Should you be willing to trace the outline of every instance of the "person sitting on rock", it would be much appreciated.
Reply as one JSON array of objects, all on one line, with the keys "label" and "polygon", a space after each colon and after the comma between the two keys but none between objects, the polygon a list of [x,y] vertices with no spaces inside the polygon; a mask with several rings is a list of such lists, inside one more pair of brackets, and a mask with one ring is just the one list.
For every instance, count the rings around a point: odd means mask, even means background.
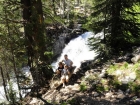
[{"label": "person sitting on rock", "polygon": [[61,61],[65,63],[63,64],[66,64],[67,65],[69,70],[71,71],[73,63],[70,59],[69,59],[67,54],[64,55],[64,60]]},{"label": "person sitting on rock", "polygon": [[56,73],[60,76],[61,76],[61,72],[62,72],[64,68],[64,64],[61,62],[58,63],[58,69],[57,67]]},{"label": "person sitting on rock", "polygon": [[69,78],[70,72],[67,65],[64,65],[64,68],[61,73],[61,82],[63,83],[63,87],[65,87],[65,82],[68,83],[69,82]]}]

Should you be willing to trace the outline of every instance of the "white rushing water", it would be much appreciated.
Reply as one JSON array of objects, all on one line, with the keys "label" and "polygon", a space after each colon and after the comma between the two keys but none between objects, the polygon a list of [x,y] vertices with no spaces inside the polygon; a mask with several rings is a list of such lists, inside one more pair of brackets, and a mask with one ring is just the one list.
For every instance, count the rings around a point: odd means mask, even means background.
[{"label": "white rushing water", "polygon": [[90,49],[88,45],[87,46],[88,42],[88,38],[92,37],[94,34],[91,32],[87,32],[78,37],[70,41],[63,50],[62,53],[58,59],[52,63],[53,68],[54,72],[58,66],[58,62],[63,60],[64,59],[64,55],[67,54],[69,59],[71,59],[73,61],[73,65],[77,67],[78,69],[80,66],[82,61],[87,60],[93,60],[97,54],[96,55],[95,51],[90,51]]},{"label": "white rushing water", "polygon": [[[4,88],[1,83],[0,90],[0,103],[1,103],[6,101],[6,96],[5,95]],[[17,81],[11,80],[9,81],[13,84],[11,84],[13,90],[16,90],[14,91],[18,90],[18,88],[16,82]],[[9,88],[11,86],[6,86]]]},{"label": "white rushing water", "polygon": [[6,98],[4,94],[5,94],[4,91],[4,90],[3,86],[0,86],[0,103],[1,103],[6,100]]},{"label": "white rushing water", "polygon": [[[18,86],[17,87],[17,82],[15,78],[15,76],[13,73],[12,76],[10,80],[11,85],[9,85],[7,85],[7,89],[11,88],[9,87],[11,86],[12,89],[15,93],[16,91],[16,97],[19,97]],[[7,102],[6,95],[5,97],[4,87],[2,85],[2,78],[0,78],[0,103],[5,102]],[[27,77],[31,76],[31,74],[29,70],[30,69],[29,66],[25,66],[27,67],[23,67],[21,70],[23,74]],[[26,95],[24,91],[22,89],[21,92],[22,97],[24,97]],[[32,78],[29,78],[32,80],[29,82],[33,83]],[[31,90],[29,89],[25,92],[29,92]]]}]

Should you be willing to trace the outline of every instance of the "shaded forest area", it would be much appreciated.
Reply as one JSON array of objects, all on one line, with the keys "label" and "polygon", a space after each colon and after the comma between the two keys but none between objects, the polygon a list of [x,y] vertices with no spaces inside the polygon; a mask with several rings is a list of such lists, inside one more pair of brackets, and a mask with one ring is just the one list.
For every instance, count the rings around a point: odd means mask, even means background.
[{"label": "shaded forest area", "polygon": [[[0,64],[1,76],[7,100],[14,105],[17,103],[17,99],[16,94],[12,88],[12,84],[10,80],[16,77],[16,80],[18,87],[19,100],[23,100],[22,99],[21,89],[32,89],[32,91],[36,91],[38,97],[38,89],[42,87],[48,86],[48,81],[52,78],[53,74],[51,64],[54,58],[53,53],[53,45],[56,40],[61,33],[71,33],[72,29],[73,31],[78,24],[82,24],[81,29],[91,31],[95,33],[103,32],[105,36],[101,39],[90,38],[89,45],[91,45],[91,49],[96,51],[99,53],[99,57],[103,57],[107,59],[111,58],[115,54],[120,55],[124,53],[129,50],[131,51],[133,46],[140,46],[140,1],[138,0],[129,1],[129,0],[92,0],[0,0],[0,35],[0,58],[1,62]],[[25,77],[20,70],[23,67],[28,65],[30,67],[31,75],[33,78],[33,84],[27,88],[26,86],[30,79]]]}]

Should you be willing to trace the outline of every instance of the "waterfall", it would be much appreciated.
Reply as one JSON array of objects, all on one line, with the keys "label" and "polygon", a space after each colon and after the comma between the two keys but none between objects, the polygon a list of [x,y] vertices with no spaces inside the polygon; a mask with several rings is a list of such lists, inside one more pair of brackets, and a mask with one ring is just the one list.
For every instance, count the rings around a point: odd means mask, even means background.
[{"label": "waterfall", "polygon": [[87,60],[93,60],[97,54],[96,55],[95,51],[90,51],[90,49],[88,45],[88,40],[91,36],[92,38],[94,34],[91,32],[87,32],[83,34],[76,38],[72,40],[66,45],[61,54],[59,58],[58,56],[58,59],[52,63],[53,71],[55,72],[56,69],[58,65],[58,62],[63,60],[65,54],[67,54],[69,59],[71,59],[73,61],[73,65],[77,67],[75,68],[79,68],[82,61]]}]

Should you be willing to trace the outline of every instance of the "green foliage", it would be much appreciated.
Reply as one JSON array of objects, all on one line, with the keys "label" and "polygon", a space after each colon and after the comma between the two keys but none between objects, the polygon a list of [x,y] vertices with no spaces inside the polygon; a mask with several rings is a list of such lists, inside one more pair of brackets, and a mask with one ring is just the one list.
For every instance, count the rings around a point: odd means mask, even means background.
[{"label": "green foliage", "polygon": [[110,87],[115,89],[119,89],[121,84],[122,84],[115,75],[112,80],[111,78],[110,82],[109,80],[109,85]]},{"label": "green foliage", "polygon": [[130,82],[129,84],[129,88],[130,88],[132,92],[136,93],[140,92],[140,84],[138,84],[134,82]]},{"label": "green foliage", "polygon": [[59,105],[67,105],[67,102],[64,102]]},{"label": "green foliage", "polygon": [[54,73],[50,65],[43,63],[45,64],[40,64],[38,65],[38,69],[40,73],[43,73],[43,75],[47,81],[48,80],[51,79]]},{"label": "green foliage", "polygon": [[0,102],[0,105],[8,105],[10,104],[6,102],[2,102],[1,104]]},{"label": "green foliage", "polygon": [[[122,50],[126,49],[126,47],[130,47],[132,45],[138,44],[140,36],[139,17],[138,19],[139,15],[138,10],[140,10],[138,7],[139,7],[139,1],[136,1],[138,0],[131,2],[130,0],[129,2],[125,0],[121,1],[117,0],[111,0],[109,1],[105,0],[101,0],[99,1],[95,0],[93,10],[94,10],[90,17],[88,18],[87,19],[87,24],[85,24],[85,27],[90,27],[88,28],[95,32],[95,34],[102,31],[104,32],[104,38],[103,43],[101,42],[103,41],[97,42],[103,44],[104,44],[107,46],[106,48],[110,47],[108,48],[110,49],[105,49],[109,52],[119,52]],[[96,43],[94,43],[94,39],[93,37],[92,42],[95,44],[92,44],[93,47],[96,46]],[[101,52],[103,51],[102,49]]]},{"label": "green foliage", "polygon": [[128,67],[128,63],[126,62],[124,63],[122,63],[122,65],[120,67],[121,70],[126,70]]},{"label": "green foliage", "polygon": [[68,100],[68,102],[70,105],[74,105],[76,102],[77,101],[76,98],[72,98],[71,100]]},{"label": "green foliage", "polygon": [[110,75],[114,73],[118,68],[118,65],[112,65],[107,69],[107,73]]},{"label": "green foliage", "polygon": [[101,79],[100,82],[101,83],[95,84],[93,86],[97,92],[102,92],[100,93],[107,91],[109,91],[110,88],[108,84],[109,84],[107,80],[105,79]]},{"label": "green foliage", "polygon": [[50,60],[52,58],[53,54],[53,52],[49,52],[47,51],[45,52],[44,53],[45,57],[46,55]]},{"label": "green foliage", "polygon": [[128,63],[126,61],[124,64],[124,68],[128,68]]},{"label": "green foliage", "polygon": [[80,86],[80,91],[84,91],[83,92],[87,90],[87,87],[85,83],[81,83]]},{"label": "green foliage", "polygon": [[107,85],[108,83],[109,82],[105,79],[101,79],[101,83],[104,85]]},{"label": "green foliage", "polygon": [[136,77],[139,81],[140,79],[140,70],[138,66],[138,69],[136,71]]},{"label": "green foliage", "polygon": [[139,69],[140,63],[140,62],[136,62],[138,63],[135,63],[133,67],[135,70]]},{"label": "green foliage", "polygon": [[[120,64],[112,65],[107,69],[107,72],[111,77],[110,81],[108,81],[109,86],[112,88],[116,89],[120,89],[126,91],[127,89],[131,89],[131,93],[132,92],[136,93],[139,92],[140,80],[140,72],[139,68],[140,69],[139,67],[140,63],[138,62],[132,65],[127,63],[126,61],[125,63],[121,63],[121,66]],[[135,72],[136,74],[136,78],[134,82],[130,82],[126,84],[122,84],[122,82],[120,82],[119,77],[120,76],[124,76],[128,75],[129,76],[132,72],[134,74],[131,75],[134,75]],[[121,74],[120,75],[116,74],[116,70],[119,70]]]},{"label": "green foliage", "polygon": [[[126,62],[122,63],[113,65],[109,65],[111,66],[107,69],[107,73],[110,75],[115,75],[115,71],[117,70],[124,71],[128,69],[129,64]],[[133,69],[131,70],[134,70],[134,66],[132,67]]]},{"label": "green foliage", "polygon": [[106,44],[104,39],[100,37],[104,37],[103,36],[103,33],[98,33],[102,35],[99,37],[96,37],[96,34],[94,37],[90,38],[89,37],[88,44],[89,45],[91,50],[93,50],[98,54],[100,54],[97,56],[101,57],[104,57],[104,60],[106,58],[110,58],[111,53],[112,55],[111,48],[111,47]]},{"label": "green foliage", "polygon": [[63,102],[59,105],[66,105],[70,104],[71,105],[75,105],[77,102],[76,98],[71,98],[73,99],[66,101],[68,102]]},{"label": "green foliage", "polygon": [[104,86],[104,91],[109,91],[110,89],[111,88],[107,85]]},{"label": "green foliage", "polygon": [[85,81],[91,82],[95,80],[96,80],[97,77],[94,75],[89,75],[86,79],[85,77]]},{"label": "green foliage", "polygon": [[96,86],[96,90],[97,92],[101,92],[101,93],[105,91],[105,89],[103,85],[99,84],[97,85]]}]

